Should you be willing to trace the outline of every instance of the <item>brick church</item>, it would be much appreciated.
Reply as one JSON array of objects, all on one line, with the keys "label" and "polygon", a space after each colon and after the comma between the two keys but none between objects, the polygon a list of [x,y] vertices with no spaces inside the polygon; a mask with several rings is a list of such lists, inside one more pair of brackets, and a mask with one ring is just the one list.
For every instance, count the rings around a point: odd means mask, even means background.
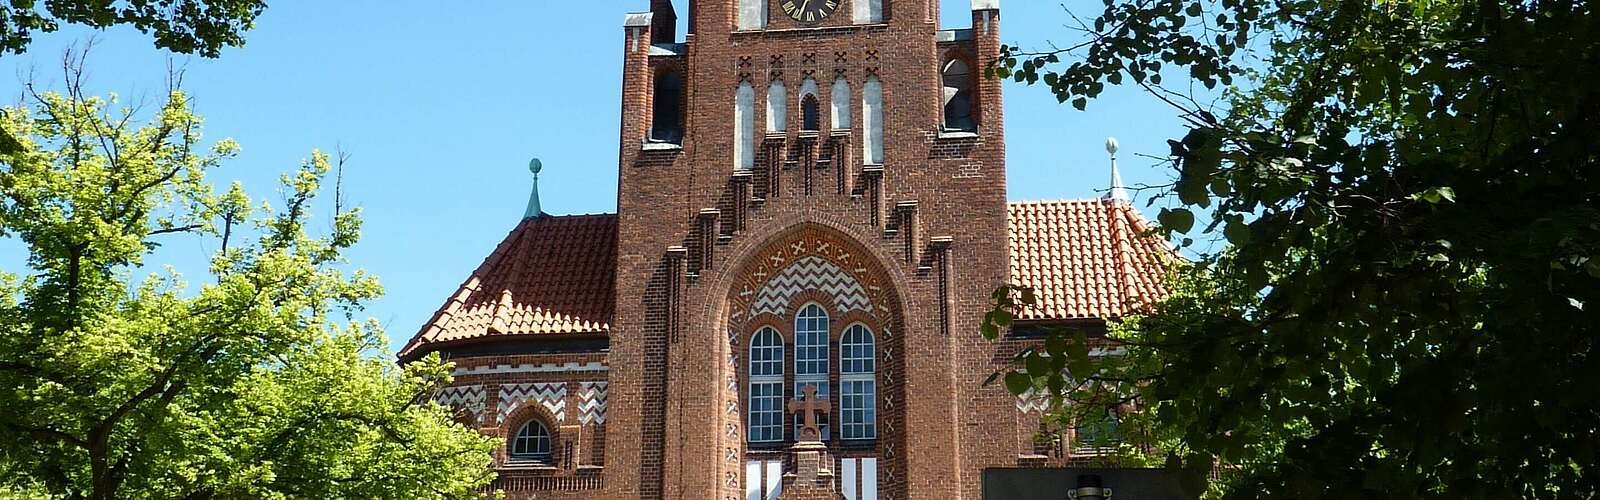
[{"label": "brick church", "polygon": [[[496,485],[514,498],[831,499],[978,499],[984,469],[1068,464],[1076,457],[1071,432],[1051,446],[1036,438],[1043,405],[982,382],[1029,341],[1032,326],[1071,325],[1093,329],[1162,293],[1158,277],[1166,243],[1139,237],[1146,223],[1117,189],[1103,199],[1007,203],[1001,84],[982,77],[983,63],[998,56],[1002,13],[997,0],[972,0],[970,29],[939,29],[939,0],[689,0],[686,35],[675,33],[677,15],[669,0],[653,0],[649,12],[626,14],[620,41],[624,59],[617,214],[545,215],[534,192],[527,214],[398,354],[403,362],[434,352],[455,363],[455,383],[435,395],[465,423],[503,441],[494,458]],[[1033,286],[1040,300],[1000,342],[985,341],[977,332],[993,289],[1006,282]]]}]

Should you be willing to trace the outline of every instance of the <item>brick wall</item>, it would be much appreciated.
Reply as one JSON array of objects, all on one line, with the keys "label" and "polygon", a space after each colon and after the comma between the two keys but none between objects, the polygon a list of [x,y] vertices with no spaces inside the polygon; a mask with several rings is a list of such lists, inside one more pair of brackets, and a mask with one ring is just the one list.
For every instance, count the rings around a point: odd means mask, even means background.
[{"label": "brick wall", "polygon": [[[851,27],[848,4],[819,26],[802,29],[787,19],[773,0],[767,31],[734,33],[734,0],[695,2],[685,54],[649,56],[650,30],[649,24],[625,29],[619,196],[618,301],[609,357],[611,387],[605,489],[609,497],[702,498],[709,490],[740,497],[738,456],[729,464],[728,451],[745,454],[738,413],[727,417],[726,406],[744,404],[725,384],[739,367],[728,363],[729,333],[749,328],[730,320],[729,295],[739,273],[771,245],[809,227],[856,246],[895,295],[898,361],[885,367],[895,382],[880,390],[883,399],[901,398],[890,412],[879,406],[880,437],[874,452],[884,454],[882,498],[976,498],[982,467],[1016,464],[1018,433],[1014,400],[999,387],[981,387],[997,351],[975,334],[990,291],[1006,278],[1004,143],[998,83],[983,82],[977,87],[980,127],[977,137],[942,138],[940,63],[953,50],[980,61],[998,52],[998,11],[975,12],[972,40],[937,43],[937,1],[885,0],[885,23]],[[851,84],[853,123],[860,125],[862,85],[873,74],[883,83],[885,158],[880,179],[854,163],[864,134],[859,126],[834,138],[824,111],[819,139],[802,138],[798,101],[802,79],[815,78],[821,104],[830,103],[831,82],[841,75]],[[735,178],[733,164],[733,91],[743,79],[757,89],[757,135],[766,121],[765,89],[772,79],[782,79],[789,90],[787,133],[758,142],[756,168],[747,181]],[[669,64],[685,73],[685,135],[680,149],[643,149],[642,138],[649,129],[652,71]],[[836,139],[847,146],[840,164],[826,146]],[[933,240],[948,236],[947,250],[935,250]],[[679,261],[670,247],[685,247],[687,258]],[[915,200],[915,209],[895,208]]]}]

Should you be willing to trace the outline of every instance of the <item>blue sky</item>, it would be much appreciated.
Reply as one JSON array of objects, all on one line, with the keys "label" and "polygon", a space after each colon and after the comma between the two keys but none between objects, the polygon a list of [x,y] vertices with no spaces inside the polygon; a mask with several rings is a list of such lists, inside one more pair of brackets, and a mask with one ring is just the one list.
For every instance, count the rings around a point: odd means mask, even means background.
[{"label": "blue sky", "polygon": [[[186,68],[184,86],[206,123],[207,139],[233,137],[243,146],[242,154],[211,175],[219,186],[238,179],[255,198],[275,199],[277,175],[292,169],[315,148],[348,152],[345,196],[365,209],[364,239],[348,257],[381,278],[387,293],[365,311],[385,324],[394,349],[404,343],[520,218],[529,192],[528,158],[538,156],[545,166],[540,181],[544,211],[555,214],[615,212],[623,12],[647,10],[648,0],[475,2],[362,2],[274,2],[247,35],[247,46],[226,50],[219,60],[171,56],[134,31],[69,29],[37,36],[26,55],[0,57],[0,103],[15,104],[30,68],[40,83],[58,82],[62,49],[93,34],[100,40],[90,57],[88,87],[93,93],[115,92],[127,99],[162,97],[168,57]],[[1123,177],[1128,185],[1166,183],[1172,173],[1135,153],[1164,155],[1167,140],[1185,131],[1172,109],[1135,88],[1111,87],[1083,113],[1056,101],[1046,88],[1005,84],[1008,194],[1014,200],[1098,197],[1108,185],[1109,163],[1102,146],[1107,135],[1120,139]],[[1078,40],[1071,19],[1057,2],[1009,0],[1002,4],[1002,39],[1008,43],[1041,48],[1050,40],[1064,45]],[[168,241],[147,265],[171,264],[198,276],[215,243],[181,238]],[[963,28],[970,24],[969,0],[942,1],[942,27]],[[0,269],[20,272],[26,257],[19,242],[0,240]],[[1100,12],[1101,1],[1068,0],[1065,5],[1087,20]]]}]

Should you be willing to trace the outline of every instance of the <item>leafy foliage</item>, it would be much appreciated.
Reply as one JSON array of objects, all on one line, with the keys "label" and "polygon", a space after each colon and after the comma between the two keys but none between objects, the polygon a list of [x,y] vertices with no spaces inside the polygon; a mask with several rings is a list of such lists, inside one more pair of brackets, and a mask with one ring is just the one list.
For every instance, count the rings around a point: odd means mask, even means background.
[{"label": "leafy foliage", "polygon": [[[331,168],[329,156],[316,152],[295,171],[282,176],[281,205],[253,202],[237,183],[219,193],[204,178],[239,149],[230,139],[202,148],[201,123],[182,92],[172,92],[144,126],[138,107],[83,94],[70,67],[67,93],[28,90],[29,105],[3,109],[0,124],[19,140],[18,148],[0,155],[0,234],[19,239],[29,250],[28,269],[0,274],[0,372],[0,489],[79,497],[431,497],[467,495],[489,480],[490,441],[457,423],[428,396],[449,378],[449,367],[434,357],[399,368],[390,361],[361,354],[384,346],[379,324],[350,321],[363,302],[382,293],[375,278],[359,270],[349,271],[341,255],[359,238],[359,211],[335,208],[329,234],[307,233],[321,181]],[[132,274],[159,245],[174,238],[200,239],[215,250],[204,282],[193,288],[172,268],[136,280]]]},{"label": "leafy foliage", "polygon": [[[1219,3],[1156,0],[1106,4],[1082,45],[1034,54],[1011,47],[990,74],[1049,85],[1060,100],[1081,104],[1125,76],[1175,107],[1192,125],[1186,137],[1168,142],[1177,180],[1163,199],[1177,201],[1158,216],[1165,236],[1220,234],[1228,246],[1178,270],[1173,297],[1121,326],[1129,360],[1105,363],[1108,374],[1141,380],[1133,389],[1152,421],[1183,444],[1172,453],[1193,469],[1219,461],[1229,471],[1228,494],[1246,497],[1468,497],[1589,498],[1600,492],[1600,401],[1591,394],[1600,377],[1596,346],[1600,289],[1600,85],[1600,29],[1593,2],[1223,0]],[[1225,110],[1208,109],[1158,84],[1162,65],[1186,69],[1191,82],[1229,85]],[[1196,231],[1192,220],[1205,211],[1209,222]]]},{"label": "leafy foliage", "polygon": [[34,32],[55,32],[63,23],[105,28],[117,25],[128,25],[153,36],[155,46],[175,52],[200,54],[205,57],[218,57],[223,47],[243,45],[243,33],[252,28],[254,20],[267,6],[264,0],[132,0],[118,1],[72,0],[20,0],[0,4],[0,53],[19,54],[25,52]]}]

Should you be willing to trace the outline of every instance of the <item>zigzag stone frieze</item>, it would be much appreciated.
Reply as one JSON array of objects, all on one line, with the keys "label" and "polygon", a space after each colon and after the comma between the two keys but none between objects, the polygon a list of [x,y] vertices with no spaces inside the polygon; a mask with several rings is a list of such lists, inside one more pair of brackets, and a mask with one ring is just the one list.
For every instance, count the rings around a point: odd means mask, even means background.
[{"label": "zigzag stone frieze", "polygon": [[840,267],[820,257],[808,256],[795,261],[771,279],[761,288],[751,306],[751,317],[767,312],[782,316],[788,309],[792,298],[798,293],[809,290],[817,290],[833,298],[834,311],[843,312],[855,310],[871,311],[871,302],[860,282]]},{"label": "zigzag stone frieze", "polygon": [[440,404],[455,409],[463,409],[470,413],[474,421],[481,419],[486,406],[486,388],[482,385],[464,385],[443,388],[436,392],[434,400]]},{"label": "zigzag stone frieze", "polygon": [[1019,412],[1024,413],[1042,413],[1049,408],[1049,399],[1047,396],[1033,388],[1029,388],[1026,392],[1016,397],[1016,407]]},{"label": "zigzag stone frieze", "polygon": [[565,419],[566,399],[567,393],[566,384],[562,382],[543,382],[541,383],[517,383],[501,385],[499,401],[497,407],[497,422],[503,423],[510,409],[519,402],[532,401],[543,405],[558,422]]},{"label": "zigzag stone frieze", "polygon": [[596,424],[605,424],[606,415],[608,388],[608,382],[583,382],[580,389],[579,416],[580,423],[585,425]]}]

